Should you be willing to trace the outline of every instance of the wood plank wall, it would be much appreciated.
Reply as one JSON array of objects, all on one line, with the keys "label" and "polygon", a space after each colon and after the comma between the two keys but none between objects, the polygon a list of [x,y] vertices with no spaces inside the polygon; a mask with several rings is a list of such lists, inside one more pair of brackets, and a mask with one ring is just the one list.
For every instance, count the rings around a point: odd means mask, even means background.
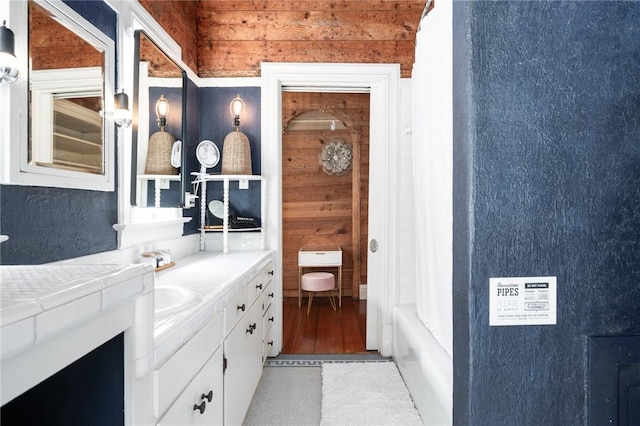
[{"label": "wood plank wall", "polygon": [[[298,279],[297,252],[302,247],[325,247],[340,246],[343,251],[343,295],[357,297],[359,284],[368,282],[366,277],[369,149],[369,94],[304,93],[283,92],[283,145],[282,153],[283,241],[283,283],[284,295],[297,297]],[[359,160],[350,173],[340,176],[329,176],[323,172],[317,157],[325,143],[340,139],[360,148],[353,158]],[[348,130],[298,131],[287,131],[287,124],[294,118],[307,111],[327,111],[346,124]],[[353,205],[360,206],[356,214],[360,221],[353,225]],[[354,204],[353,193],[360,192],[360,197]],[[354,273],[361,278],[353,280]],[[354,185],[358,186],[354,192]]]},{"label": "wood plank wall", "polygon": [[177,42],[182,48],[184,61],[202,77],[247,77],[260,76],[260,62],[390,63],[400,63],[402,77],[410,77],[414,58],[416,30],[427,0],[302,0],[298,1],[268,0],[232,0],[166,1],[140,0],[140,2]]},{"label": "wood plank wall", "polygon": [[181,47],[182,57],[183,62],[193,71],[197,73],[198,55],[198,35],[196,29],[198,20],[197,13],[197,2],[193,0],[177,1],[138,0],[141,5],[146,9]]},{"label": "wood plank wall", "polygon": [[29,57],[32,70],[43,70],[67,68],[98,67],[104,67],[104,55],[89,43],[50,17],[50,13],[33,2],[29,2]]}]

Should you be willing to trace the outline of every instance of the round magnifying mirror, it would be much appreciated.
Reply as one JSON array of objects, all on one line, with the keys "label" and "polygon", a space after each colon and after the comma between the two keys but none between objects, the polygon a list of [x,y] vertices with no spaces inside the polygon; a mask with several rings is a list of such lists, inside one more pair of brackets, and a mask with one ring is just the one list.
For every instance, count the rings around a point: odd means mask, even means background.
[{"label": "round magnifying mirror", "polygon": [[214,200],[210,202],[209,201],[208,207],[209,211],[217,218],[219,219],[223,219],[224,211],[224,209],[223,202],[219,200]]}]

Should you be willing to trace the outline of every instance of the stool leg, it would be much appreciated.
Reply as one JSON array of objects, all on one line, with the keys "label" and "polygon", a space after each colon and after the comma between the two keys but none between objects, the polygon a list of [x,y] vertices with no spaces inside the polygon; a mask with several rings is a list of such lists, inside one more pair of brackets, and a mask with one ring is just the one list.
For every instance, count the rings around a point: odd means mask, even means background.
[{"label": "stool leg", "polygon": [[311,292],[309,292],[309,297],[308,304],[307,315],[309,315],[310,311],[311,303],[312,305],[313,293]]},{"label": "stool leg", "polygon": [[330,302],[332,306],[334,311],[336,311],[336,304],[334,295],[330,291],[329,296]]}]

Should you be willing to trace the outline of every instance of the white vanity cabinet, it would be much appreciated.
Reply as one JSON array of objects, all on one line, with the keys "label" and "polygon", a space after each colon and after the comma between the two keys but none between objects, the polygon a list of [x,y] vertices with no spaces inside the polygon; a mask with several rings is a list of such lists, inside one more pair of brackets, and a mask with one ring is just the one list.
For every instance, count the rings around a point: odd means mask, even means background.
[{"label": "white vanity cabinet", "polygon": [[[153,418],[157,426],[190,425],[241,425],[261,377],[265,354],[266,337],[276,328],[275,307],[273,253],[265,251],[216,254],[201,253],[177,267],[161,273],[160,284],[184,282],[185,287],[197,289],[202,298],[201,303],[170,318],[156,318],[156,330],[171,330],[156,336],[156,364],[153,374]],[[177,333],[174,327],[180,327]]]},{"label": "white vanity cabinet", "polygon": [[[264,307],[263,303],[266,291],[273,275],[273,265],[271,261],[260,267],[259,272],[248,282],[246,290],[248,308],[245,314],[235,323],[230,326],[224,342],[225,363],[224,384],[224,425],[240,425],[243,421],[252,398],[261,376],[264,359],[263,349],[264,325],[263,319]],[[233,299],[225,308],[225,319],[228,308],[230,318],[238,305],[238,299]]]},{"label": "white vanity cabinet", "polygon": [[225,425],[241,425],[250,403],[262,372],[262,336],[261,309],[260,305],[254,303],[246,314],[226,338],[224,344],[225,361],[226,367],[224,374],[224,411]]}]

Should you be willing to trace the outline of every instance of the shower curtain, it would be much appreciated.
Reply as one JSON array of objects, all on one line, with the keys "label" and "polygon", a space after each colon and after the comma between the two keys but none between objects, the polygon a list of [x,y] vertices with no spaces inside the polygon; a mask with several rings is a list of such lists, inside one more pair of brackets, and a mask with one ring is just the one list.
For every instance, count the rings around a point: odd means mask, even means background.
[{"label": "shower curtain", "polygon": [[417,315],[448,353],[452,356],[452,34],[452,2],[437,2],[436,7],[423,17],[417,35],[415,61],[412,74],[413,90],[413,153],[414,197],[416,224],[416,271]]}]

